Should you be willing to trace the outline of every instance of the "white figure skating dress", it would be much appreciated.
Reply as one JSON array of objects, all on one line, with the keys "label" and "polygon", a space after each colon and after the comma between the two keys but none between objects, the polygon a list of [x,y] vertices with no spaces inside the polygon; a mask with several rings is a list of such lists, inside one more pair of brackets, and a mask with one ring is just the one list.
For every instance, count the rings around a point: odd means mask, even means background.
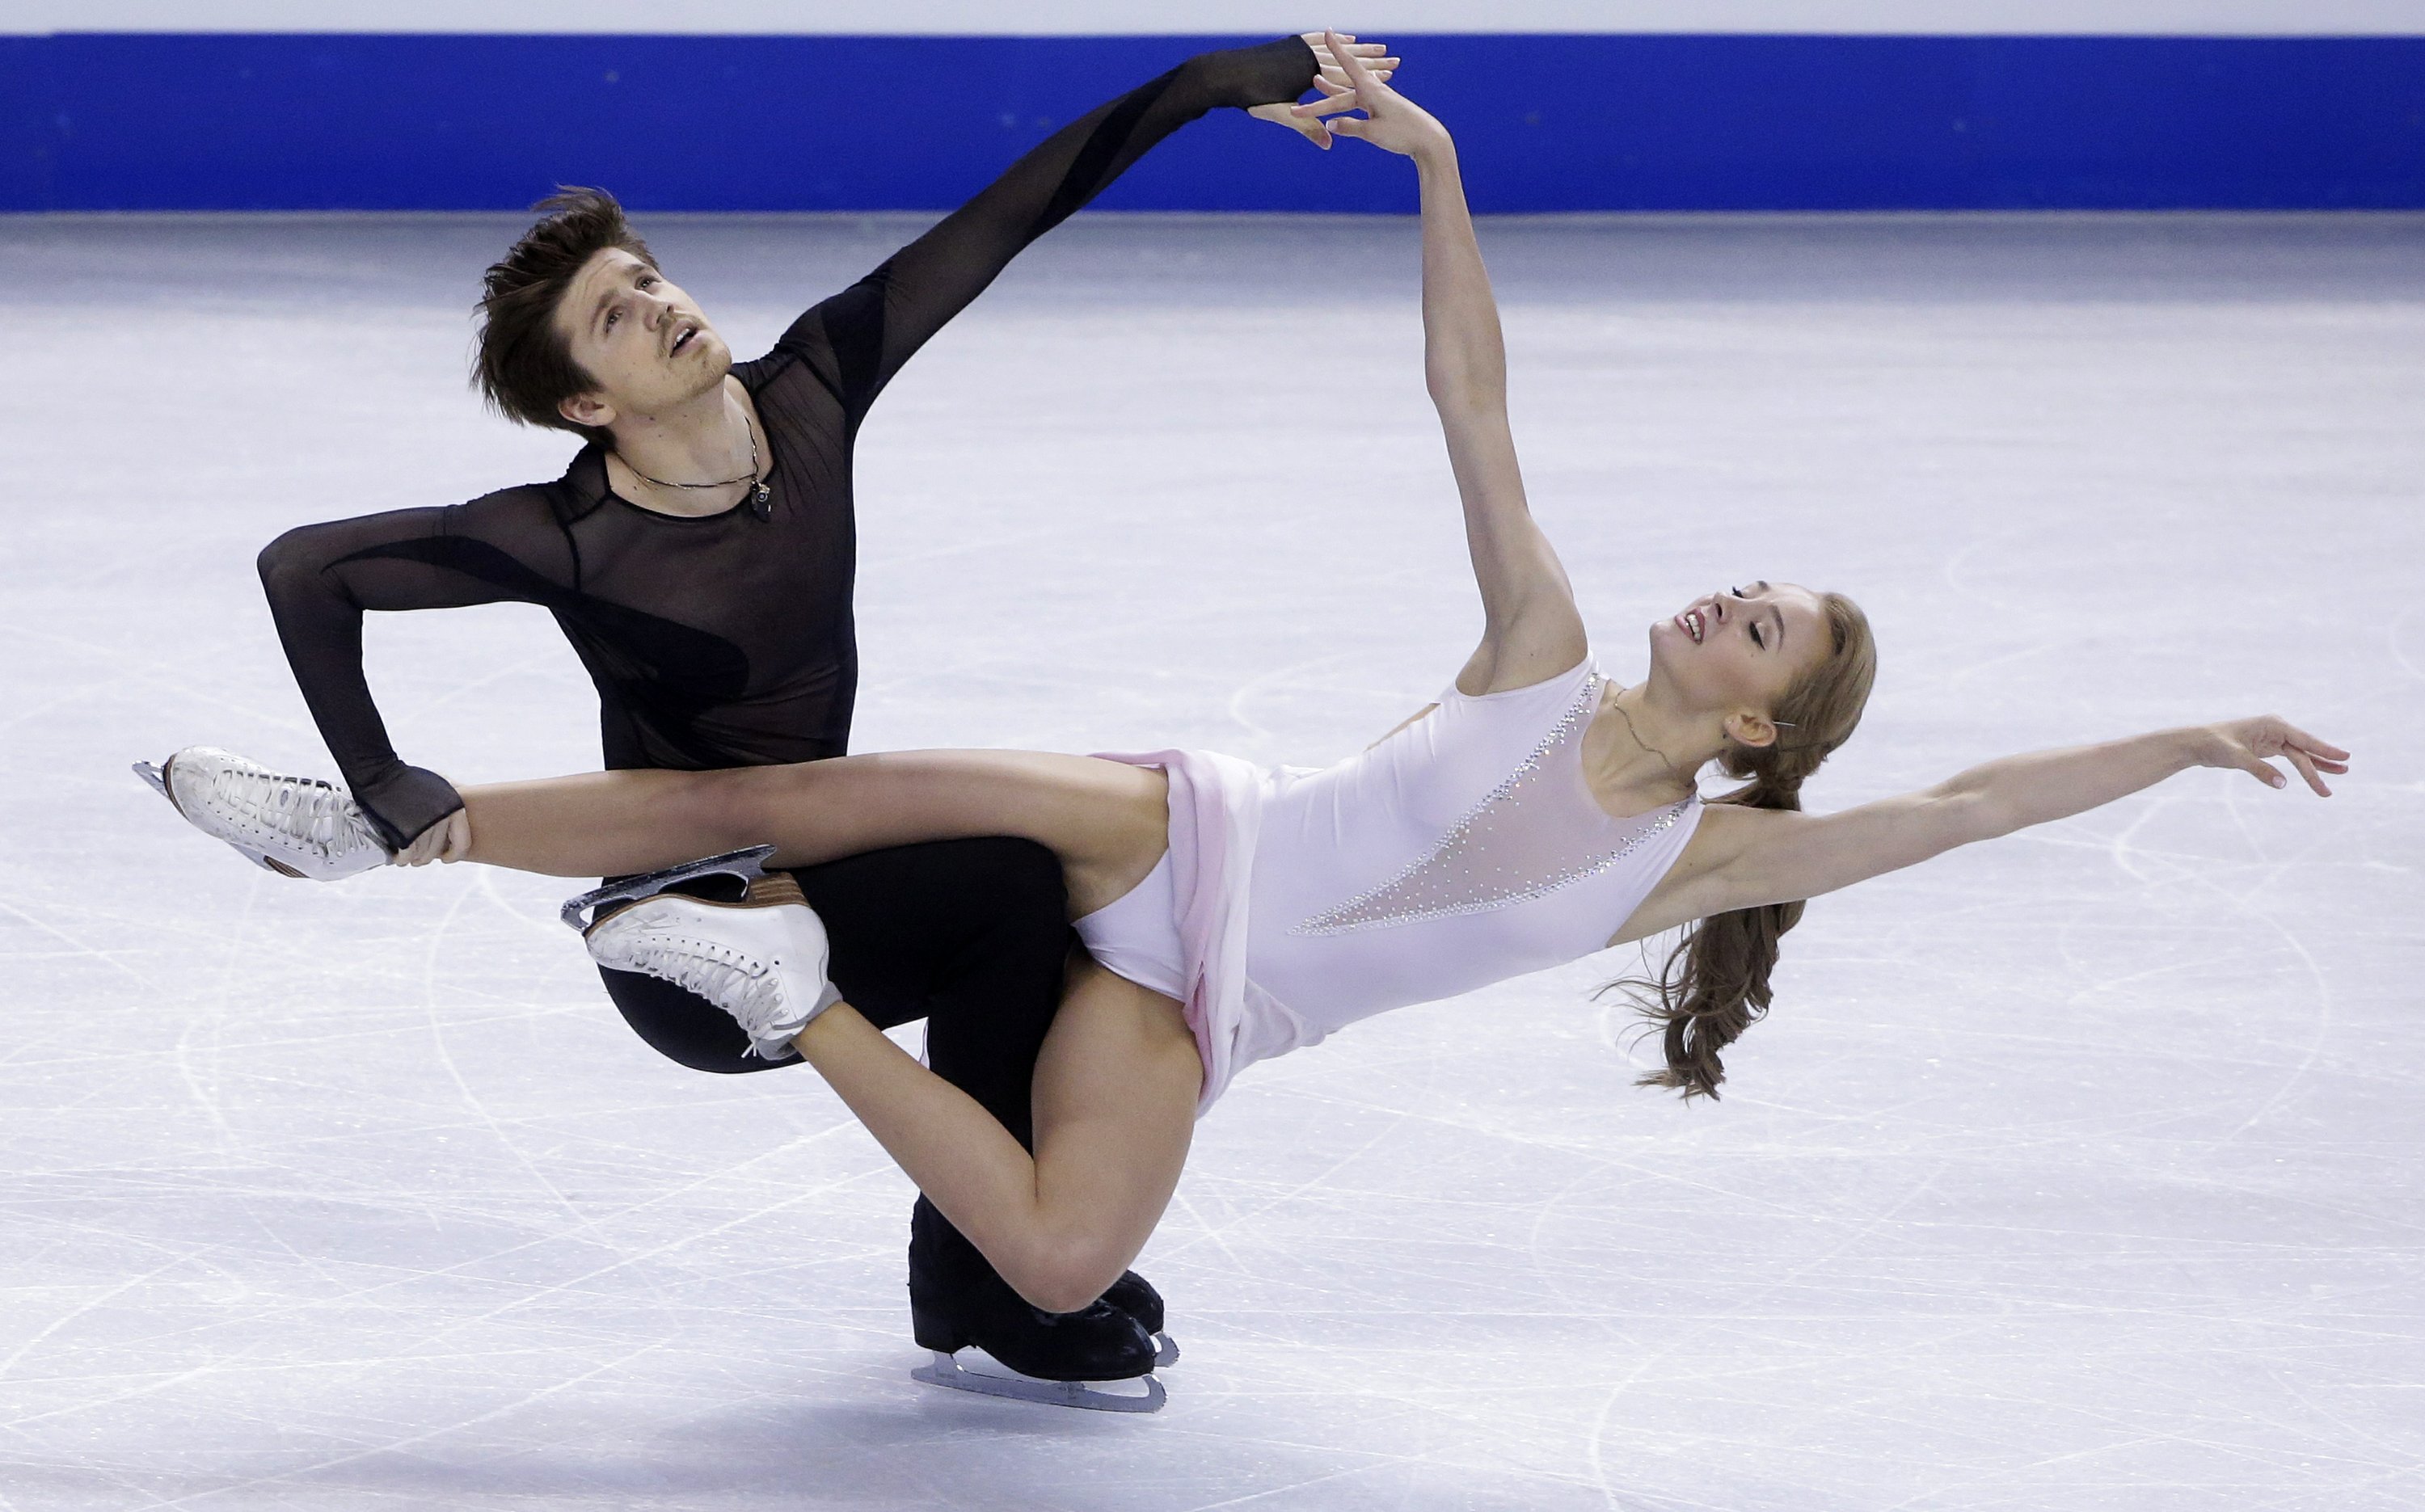
[{"label": "white figure skating dress", "polygon": [[1116,902],[1078,921],[1078,931],[1106,968],[1180,1002],[1205,1064],[1200,1115],[1245,1065],[1317,1042],[1342,1026],[1393,1008],[1444,998],[1602,949],[1682,854],[1701,814],[1697,796],[1626,820],[1600,809],[1582,772],[1582,740],[1607,685],[1589,661],[1541,684],[1474,698],[1447,689],[1436,708],[1365,752],[1325,769],[1260,769],[1236,758],[1189,750],[1111,756],[1169,775],[1169,851],[1148,879]]}]

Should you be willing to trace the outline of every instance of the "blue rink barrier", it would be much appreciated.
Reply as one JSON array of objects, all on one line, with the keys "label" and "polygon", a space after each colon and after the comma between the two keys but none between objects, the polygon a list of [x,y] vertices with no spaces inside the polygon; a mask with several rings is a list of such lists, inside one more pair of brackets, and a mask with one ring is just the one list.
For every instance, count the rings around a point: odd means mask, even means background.
[{"label": "blue rink barrier", "polygon": [[[0,211],[496,210],[521,208],[559,183],[602,183],[645,211],[939,210],[961,200],[1046,131],[1191,53],[1237,39],[65,34],[0,39]],[[1490,212],[2075,209],[2383,209],[2425,207],[2425,38],[1428,36],[1405,39],[1407,88],[1457,131],[1476,207]],[[1404,212],[1415,208],[1411,174],[1325,158],[1275,128],[1224,112],[1155,152],[1100,202],[1128,210]]]}]

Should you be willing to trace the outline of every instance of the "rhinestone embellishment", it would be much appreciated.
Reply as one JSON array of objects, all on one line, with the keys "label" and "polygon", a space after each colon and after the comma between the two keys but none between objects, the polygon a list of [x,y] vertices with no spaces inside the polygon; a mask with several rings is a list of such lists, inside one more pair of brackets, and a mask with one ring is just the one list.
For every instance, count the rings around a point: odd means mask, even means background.
[{"label": "rhinestone embellishment", "polygon": [[1426,853],[1380,884],[1293,927],[1292,935],[1319,936],[1497,910],[1541,898],[1611,868],[1651,837],[1671,829],[1694,802],[1689,797],[1637,824],[1619,845],[1549,865],[1545,869],[1509,866],[1502,853],[1519,834],[1519,805],[1538,793],[1551,754],[1587,724],[1599,701],[1605,679],[1594,673],[1573,703],[1514,772],[1453,825]]}]

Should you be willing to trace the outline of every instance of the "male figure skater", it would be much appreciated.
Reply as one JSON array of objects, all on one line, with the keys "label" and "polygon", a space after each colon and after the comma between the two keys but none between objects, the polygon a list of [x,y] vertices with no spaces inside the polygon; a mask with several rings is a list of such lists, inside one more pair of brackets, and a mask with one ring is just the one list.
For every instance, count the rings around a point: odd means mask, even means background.
[{"label": "male figure skater", "polygon": [[[1157,141],[1217,105],[1246,108],[1329,146],[1325,127],[1286,114],[1321,71],[1344,81],[1318,34],[1197,56],[1062,128],[976,197],[854,285],[805,311],[763,358],[739,365],[693,299],[666,277],[610,196],[568,190],[486,276],[476,380],[492,405],[516,422],[572,431],[586,442],[559,481],[504,489],[460,505],[369,516],[290,531],[261,553],[260,569],[282,644],[314,720],[383,847],[404,865],[459,856],[470,840],[460,800],[445,778],[398,758],[365,682],[360,651],[362,613],[523,600],[550,610],[600,691],[605,765],[694,770],[826,758],[844,752],[856,685],[852,442],[871,405],[904,362],[1028,244],[1084,205]],[[910,847],[799,871],[796,881],[831,932],[833,979],[860,1009],[889,1025],[927,1016],[930,1063],[1028,1143],[1035,1058],[1057,1004],[1069,938],[1059,867],[1041,847],[1005,837]],[[972,1343],[1026,1375],[1064,1382],[1137,1377],[1155,1366],[1162,1299],[1132,1273],[1089,1309],[1055,1315],[1029,1307],[923,1198],[913,1211],[909,1282],[917,1342],[945,1354]],[[728,1015],[666,981],[602,970],[609,996],[646,1042],[683,1065],[721,1074],[766,1069]],[[1046,1400],[1079,1401],[1084,1393],[1037,1391]],[[1387,69],[1378,45],[1355,50]]]}]

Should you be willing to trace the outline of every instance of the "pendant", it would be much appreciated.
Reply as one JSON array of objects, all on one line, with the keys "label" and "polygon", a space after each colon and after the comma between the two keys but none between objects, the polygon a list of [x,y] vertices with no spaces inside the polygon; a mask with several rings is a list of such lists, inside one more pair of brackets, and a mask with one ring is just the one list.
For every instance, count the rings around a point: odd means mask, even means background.
[{"label": "pendant", "polygon": [[770,514],[771,489],[767,484],[762,481],[755,484],[751,492],[751,506],[753,514],[762,520],[768,518]]}]

